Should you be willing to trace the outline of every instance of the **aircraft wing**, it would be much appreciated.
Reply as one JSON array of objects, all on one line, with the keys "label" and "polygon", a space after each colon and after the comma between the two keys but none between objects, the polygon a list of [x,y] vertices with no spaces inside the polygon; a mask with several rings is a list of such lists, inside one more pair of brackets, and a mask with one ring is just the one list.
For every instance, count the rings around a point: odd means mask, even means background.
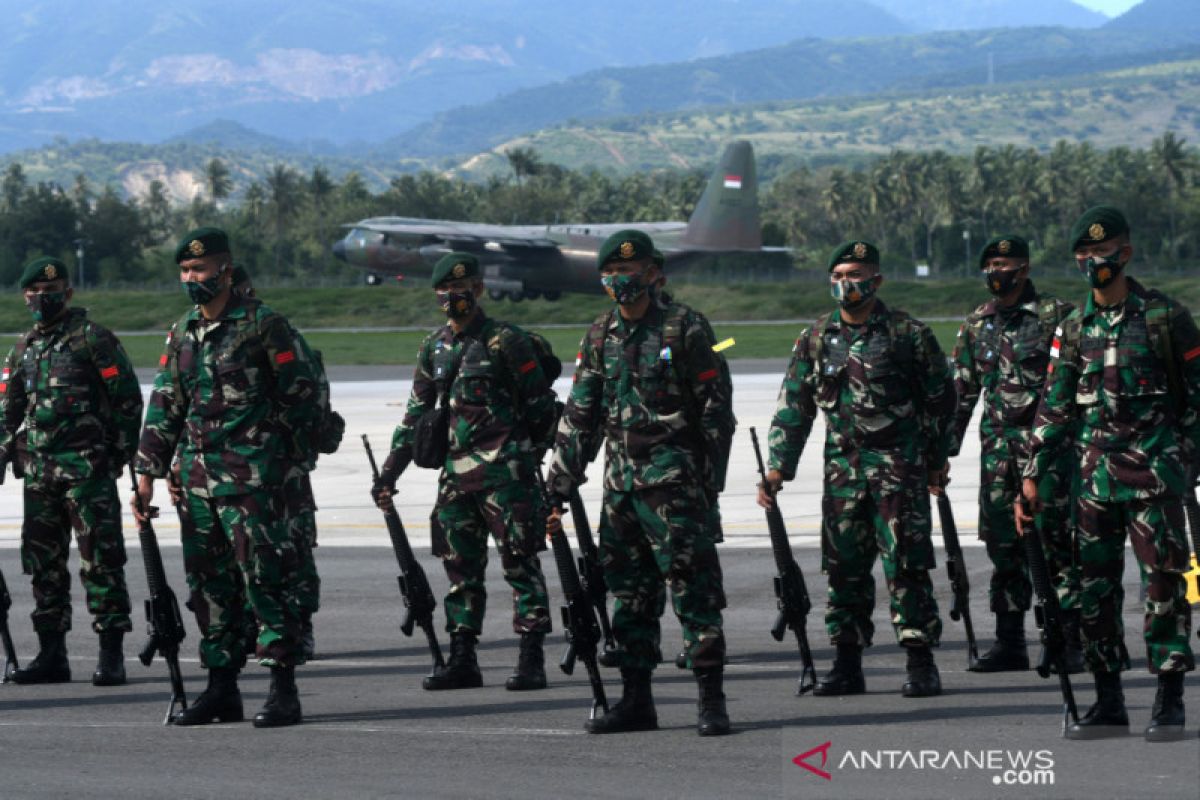
[{"label": "aircraft wing", "polygon": [[557,249],[559,244],[545,236],[545,228],[541,226],[509,226],[398,218],[394,220],[384,219],[366,220],[343,227],[384,234],[393,239],[410,239],[428,243],[432,240],[441,241],[456,250],[479,251],[486,249],[526,250]]}]

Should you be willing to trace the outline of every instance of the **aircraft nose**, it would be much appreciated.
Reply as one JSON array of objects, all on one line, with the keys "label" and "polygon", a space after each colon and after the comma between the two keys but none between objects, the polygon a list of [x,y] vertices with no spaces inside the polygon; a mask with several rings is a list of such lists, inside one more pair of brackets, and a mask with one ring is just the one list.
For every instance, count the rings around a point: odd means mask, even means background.
[{"label": "aircraft nose", "polygon": [[342,261],[346,261],[346,248],[344,240],[338,240],[333,244],[331,249],[334,257]]}]

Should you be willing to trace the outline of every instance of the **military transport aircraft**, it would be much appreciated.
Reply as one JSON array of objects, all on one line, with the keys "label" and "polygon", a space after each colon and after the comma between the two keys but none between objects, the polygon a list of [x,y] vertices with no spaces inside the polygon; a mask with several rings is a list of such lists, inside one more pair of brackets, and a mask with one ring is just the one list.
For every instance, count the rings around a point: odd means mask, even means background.
[{"label": "military transport aircraft", "polygon": [[688,222],[528,225],[499,225],[400,217],[373,217],[350,225],[347,236],[333,245],[334,256],[367,272],[367,284],[379,285],[385,276],[427,278],[437,260],[448,251],[466,251],[477,255],[483,267],[485,284],[492,299],[559,298],[563,292],[601,293],[595,265],[596,252],[605,238],[620,229],[634,227],[649,232],[664,255],[668,274],[685,268],[703,258],[726,253],[763,252],[757,193],[757,177],[752,147],[747,141],[730,142]]}]

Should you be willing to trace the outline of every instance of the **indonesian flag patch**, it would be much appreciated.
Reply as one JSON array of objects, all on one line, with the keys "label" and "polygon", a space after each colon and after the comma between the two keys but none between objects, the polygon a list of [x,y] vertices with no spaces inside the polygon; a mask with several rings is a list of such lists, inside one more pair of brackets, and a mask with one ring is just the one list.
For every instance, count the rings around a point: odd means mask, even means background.
[{"label": "indonesian flag patch", "polygon": [[727,174],[724,178],[724,188],[731,189],[742,189],[742,179],[740,175]]},{"label": "indonesian flag patch", "polygon": [[278,365],[283,365],[291,362],[295,360],[295,355],[294,351],[284,351],[279,353],[275,356],[275,360]]}]

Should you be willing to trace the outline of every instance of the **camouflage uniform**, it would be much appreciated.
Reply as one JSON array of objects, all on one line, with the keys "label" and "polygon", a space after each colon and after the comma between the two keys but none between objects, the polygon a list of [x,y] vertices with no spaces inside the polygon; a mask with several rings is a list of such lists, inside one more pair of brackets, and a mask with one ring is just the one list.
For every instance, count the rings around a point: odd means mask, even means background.
[{"label": "camouflage uniform", "polygon": [[183,543],[191,588],[201,595],[208,619],[200,646],[201,662],[208,667],[238,667],[244,659],[241,583],[234,560],[244,573],[247,594],[260,623],[256,654],[264,665],[292,666],[303,661],[299,646],[301,600],[297,588],[300,559],[289,529],[283,487],[295,432],[308,429],[318,414],[316,369],[285,319],[257,301],[233,296],[216,319],[204,320],[198,308],[189,311],[172,329],[152,393],[136,462],[138,473],[165,478],[178,446],[184,504],[197,534],[194,544]]},{"label": "camouflage uniform", "polygon": [[824,411],[827,425],[823,497],[822,567],[829,577],[826,627],[834,645],[869,647],[873,636],[874,581],[871,574],[876,552],[880,552],[891,598],[891,618],[900,644],[937,646],[942,628],[928,571],[935,566],[926,472],[940,470],[946,462],[954,397],[950,368],[932,332],[926,326],[878,300],[864,326],[848,325],[834,312],[801,333],[785,377],[769,436],[771,469],[779,471],[785,481],[792,479],[818,409]]},{"label": "camouflage uniform", "polygon": [[683,628],[688,667],[699,670],[723,668],[725,649],[721,611],[725,606],[720,565],[711,527],[718,494],[724,487],[729,448],[736,425],[732,407],[732,384],[724,358],[712,350],[715,336],[703,315],[656,292],[644,317],[631,323],[614,310],[598,318],[583,343],[569,400],[561,420],[548,484],[565,500],[570,486],[583,481],[585,468],[598,449],[601,437],[606,440],[605,495],[599,530],[599,550],[607,584],[614,597],[613,628],[620,649],[621,666],[628,670],[653,670],[660,660],[660,621],[663,581],[670,586],[674,608]]},{"label": "camouflage uniform", "polygon": [[457,335],[449,324],[426,337],[420,349],[411,394],[403,420],[394,433],[386,473],[395,473],[395,464],[410,462],[415,422],[438,403],[439,385],[454,370],[453,381],[446,389],[449,406],[449,451],[439,479],[438,502],[431,516],[434,555],[441,557],[451,586],[444,600],[447,632],[480,635],[486,606],[485,577],[488,533],[495,539],[505,579],[513,589],[513,630],[518,633],[545,633],[551,629],[547,589],[537,553],[544,548],[545,508],[537,477],[539,455],[548,447],[555,415],[555,398],[528,336],[518,327],[490,319],[482,311]]},{"label": "camouflage uniform", "polygon": [[0,411],[3,417],[0,446],[6,458],[15,457],[16,434],[23,424],[26,443],[22,561],[25,572],[31,575],[35,600],[32,625],[37,632],[64,632],[71,629],[68,564],[70,530],[75,529],[80,553],[80,573],[95,631],[131,631],[130,604],[123,569],[126,559],[115,479],[133,455],[143,406],[140,389],[130,361],[114,335],[88,319],[85,309],[75,308],[47,329],[35,326],[8,355],[0,382]]},{"label": "camouflage uniform", "polygon": [[[1088,669],[1099,674],[1130,669],[1122,625],[1124,542],[1129,535],[1146,590],[1144,634],[1151,673],[1185,672],[1195,667],[1189,640],[1191,610],[1186,598],[1185,573],[1190,565],[1180,497],[1191,489],[1187,470],[1200,444],[1200,334],[1185,307],[1127,277],[1129,293],[1122,305],[1108,309],[1097,306],[1092,296],[1064,322],[1056,334],[1044,397],[1037,413],[1025,477],[1036,480],[1045,475],[1062,450],[1073,448],[1080,465],[1080,492],[1077,507],[1078,556],[1082,580],[1080,605]],[[1155,335],[1154,315],[1169,325],[1169,336]],[[1173,373],[1182,385],[1171,387]]]},{"label": "camouflage uniform", "polygon": [[[1022,546],[1015,527],[1013,511],[1037,405],[1043,387],[1054,329],[1074,306],[1038,293],[1030,280],[1014,306],[1004,308],[993,299],[977,308],[960,327],[953,355],[957,408],[951,456],[958,454],[977,401],[983,396],[983,409],[980,424],[981,455],[979,537],[984,542],[994,567],[988,592],[992,613],[1025,612],[1031,606],[1032,588]],[[1069,452],[1063,454],[1041,480],[1041,495],[1047,501],[1036,521],[1046,543],[1048,564],[1063,610],[1077,608],[1078,577],[1072,557],[1071,482],[1075,471]]]}]

